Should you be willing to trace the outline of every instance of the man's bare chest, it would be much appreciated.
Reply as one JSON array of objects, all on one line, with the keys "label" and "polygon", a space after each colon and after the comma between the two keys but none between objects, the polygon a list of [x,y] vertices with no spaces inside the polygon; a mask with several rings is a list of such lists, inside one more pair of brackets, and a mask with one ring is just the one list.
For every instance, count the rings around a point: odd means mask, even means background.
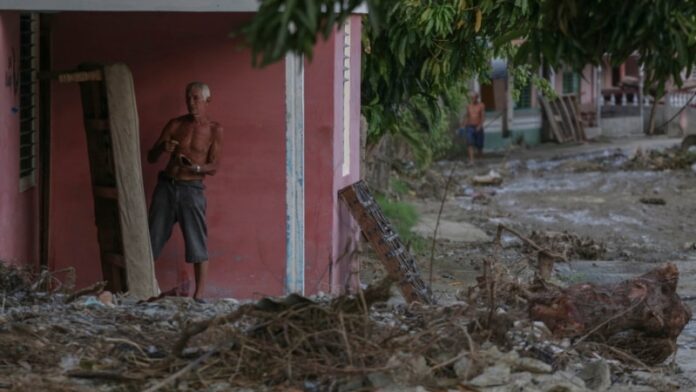
[{"label": "man's bare chest", "polygon": [[212,143],[212,131],[209,125],[182,124],[173,134],[173,138],[179,142],[180,149],[185,150],[191,150],[203,152],[206,152]]}]

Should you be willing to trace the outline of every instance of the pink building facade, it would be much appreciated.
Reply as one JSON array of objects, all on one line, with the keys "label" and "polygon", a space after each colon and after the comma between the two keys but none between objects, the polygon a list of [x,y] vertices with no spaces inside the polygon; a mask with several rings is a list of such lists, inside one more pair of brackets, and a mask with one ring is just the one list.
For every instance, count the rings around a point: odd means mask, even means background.
[{"label": "pink building facade", "polygon": [[[141,159],[148,203],[164,161],[152,166],[144,157],[169,118],[185,113],[184,86],[195,79],[209,83],[212,93],[211,116],[224,126],[223,156],[219,173],[206,179],[210,264],[210,281],[205,296],[247,298],[291,292],[341,292],[348,282],[350,255],[358,229],[336,194],[338,190],[360,179],[360,15],[351,16],[346,26],[337,29],[330,38],[317,44],[312,62],[304,61],[300,78],[290,81],[288,60],[260,69],[251,67],[251,55],[240,38],[231,38],[231,32],[253,17],[253,12],[190,12],[178,9],[151,13],[147,4],[158,2],[138,2],[139,12],[91,10],[69,9],[39,17],[43,32],[41,55],[50,57],[51,71],[72,70],[82,63],[126,63],[133,73],[140,127]],[[8,81],[14,71],[8,68],[0,97],[3,112],[0,116],[0,260],[20,265],[45,266],[55,271],[74,266],[79,287],[102,279],[80,96],[78,84],[49,83],[50,110],[39,108],[37,129],[35,186],[19,189],[20,120],[16,110],[20,104],[17,91]],[[184,248],[178,228],[155,264],[161,289],[166,289],[193,278],[191,266],[184,263]],[[8,65],[20,46],[20,10],[0,11],[0,54]],[[291,205],[289,195],[300,196],[299,205]],[[289,150],[291,133],[300,141]],[[288,104],[290,97],[295,97],[296,111]]]}]

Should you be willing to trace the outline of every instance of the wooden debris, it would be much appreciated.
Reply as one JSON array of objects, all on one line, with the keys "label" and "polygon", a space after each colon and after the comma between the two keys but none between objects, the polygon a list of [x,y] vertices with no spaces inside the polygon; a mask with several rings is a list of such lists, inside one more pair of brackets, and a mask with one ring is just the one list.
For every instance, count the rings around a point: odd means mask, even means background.
[{"label": "wooden debris", "polygon": [[363,233],[380,258],[390,276],[397,284],[408,302],[418,301],[427,304],[432,303],[431,293],[421,278],[415,259],[406,248],[399,236],[388,220],[383,214],[379,206],[373,197],[364,181],[360,181],[339,191],[339,195],[347,204],[354,218],[360,226]]},{"label": "wooden debris", "polygon": [[552,139],[559,143],[564,143],[578,141],[586,141],[587,139],[581,119],[581,115],[576,95],[571,94],[566,95],[562,95],[555,99],[551,100],[541,96],[540,101],[552,132]]},{"label": "wooden debris", "polygon": [[83,296],[93,294],[97,294],[102,292],[107,285],[107,281],[101,281],[93,284],[77,291],[65,299],[65,304],[70,303]]},{"label": "wooden debris", "polygon": [[550,286],[546,286],[535,292],[529,299],[529,312],[532,319],[544,322],[557,337],[567,337],[604,342],[634,355],[648,364],[659,364],[676,351],[676,339],[691,318],[692,313],[679,297],[676,292],[679,271],[673,263],[667,263],[643,275],[615,284],[600,285],[589,283],[577,284],[564,289]]}]

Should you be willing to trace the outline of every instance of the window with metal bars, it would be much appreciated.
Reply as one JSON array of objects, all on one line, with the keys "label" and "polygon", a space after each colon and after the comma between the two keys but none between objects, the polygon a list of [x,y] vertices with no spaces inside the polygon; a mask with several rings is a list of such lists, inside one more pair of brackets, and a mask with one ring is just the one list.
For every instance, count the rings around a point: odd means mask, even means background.
[{"label": "window with metal bars", "polygon": [[19,91],[20,135],[19,152],[20,184],[20,191],[23,191],[35,185],[36,181],[35,175],[36,161],[36,131],[38,123],[37,118],[37,106],[38,102],[37,89],[38,84],[36,74],[38,66],[38,15],[34,13],[21,13],[20,18],[20,41],[19,62],[20,86]]},{"label": "window with metal bars", "polygon": [[563,94],[575,94],[579,93],[580,87],[580,78],[578,73],[574,72],[563,72]]},{"label": "window with metal bars", "polygon": [[532,87],[531,82],[527,82],[527,84],[521,88],[518,99],[515,103],[515,109],[526,109],[531,108]]}]

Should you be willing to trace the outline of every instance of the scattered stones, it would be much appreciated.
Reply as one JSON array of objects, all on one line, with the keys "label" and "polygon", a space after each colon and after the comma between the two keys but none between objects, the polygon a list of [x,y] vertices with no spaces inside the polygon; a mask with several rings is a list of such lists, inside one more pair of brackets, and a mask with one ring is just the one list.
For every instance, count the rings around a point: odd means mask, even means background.
[{"label": "scattered stones", "polygon": [[475,362],[470,359],[468,355],[464,355],[458,360],[454,364],[453,368],[457,377],[461,380],[470,380],[477,372],[477,366]]},{"label": "scattered stones", "polygon": [[472,183],[475,185],[493,186],[502,184],[503,180],[501,174],[494,170],[491,170],[485,175],[474,176],[472,179]]},{"label": "scattered stones", "polygon": [[[529,238],[535,243],[541,247],[564,256],[567,259],[579,258],[586,260],[596,260],[600,259],[606,254],[607,250],[606,244],[588,237],[582,237],[567,231],[560,232],[552,231],[533,231]],[[525,245],[525,251],[530,252],[534,250],[530,247]]]},{"label": "scattered stones", "polygon": [[432,372],[425,359],[422,355],[416,355],[409,353],[399,352],[392,356],[387,362],[386,367],[395,369],[389,373],[394,382],[401,385],[415,385],[429,382],[432,378]]},{"label": "scattered stones", "polygon": [[587,363],[578,375],[585,383],[587,387],[595,391],[606,391],[611,385],[611,371],[607,362],[602,359]]},{"label": "scattered stones", "polygon": [[498,364],[494,366],[486,368],[481,375],[474,377],[469,383],[470,385],[478,387],[488,387],[502,385],[508,383],[510,379],[511,369],[507,364]]}]

